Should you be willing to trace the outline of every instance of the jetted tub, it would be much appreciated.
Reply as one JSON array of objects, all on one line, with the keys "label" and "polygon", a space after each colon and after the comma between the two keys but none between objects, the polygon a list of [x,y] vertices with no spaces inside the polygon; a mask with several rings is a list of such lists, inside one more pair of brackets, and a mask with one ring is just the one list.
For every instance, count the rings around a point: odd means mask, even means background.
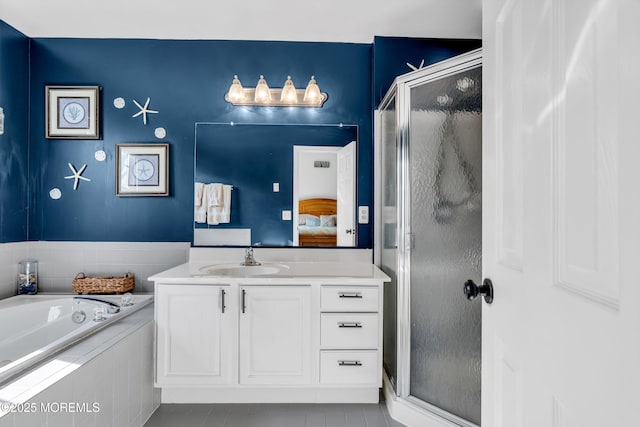
[{"label": "jetted tub", "polygon": [[[28,368],[89,335],[153,302],[153,295],[133,295],[133,306],[121,307],[119,313],[105,315],[105,320],[94,322],[94,307],[108,307],[100,302],[73,298],[77,295],[20,295],[0,301],[0,384],[22,372]],[[90,295],[86,297],[103,299],[121,306],[121,296]]]}]

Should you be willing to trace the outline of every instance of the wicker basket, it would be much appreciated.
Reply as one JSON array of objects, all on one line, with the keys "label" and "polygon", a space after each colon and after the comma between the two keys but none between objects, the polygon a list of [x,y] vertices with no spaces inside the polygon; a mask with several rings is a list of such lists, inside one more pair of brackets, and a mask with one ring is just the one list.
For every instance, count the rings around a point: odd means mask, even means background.
[{"label": "wicker basket", "polygon": [[87,277],[84,273],[80,272],[73,280],[72,285],[72,292],[80,294],[121,294],[133,290],[135,281],[134,275],[131,273],[127,273],[123,276],[105,276]]}]

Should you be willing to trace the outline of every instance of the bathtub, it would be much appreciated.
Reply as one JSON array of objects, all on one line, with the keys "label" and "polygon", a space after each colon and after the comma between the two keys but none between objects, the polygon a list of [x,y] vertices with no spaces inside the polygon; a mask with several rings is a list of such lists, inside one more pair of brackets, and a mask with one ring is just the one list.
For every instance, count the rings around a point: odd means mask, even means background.
[{"label": "bathtub", "polygon": [[[94,321],[94,308],[106,306],[94,301],[74,299],[74,295],[20,295],[0,301],[0,385],[30,367],[89,335],[151,303],[153,299],[153,295],[134,295],[133,300],[134,305],[121,308],[119,313],[105,315],[106,319],[98,322]],[[95,297],[107,300],[119,305],[121,301],[121,296],[101,296]]]}]

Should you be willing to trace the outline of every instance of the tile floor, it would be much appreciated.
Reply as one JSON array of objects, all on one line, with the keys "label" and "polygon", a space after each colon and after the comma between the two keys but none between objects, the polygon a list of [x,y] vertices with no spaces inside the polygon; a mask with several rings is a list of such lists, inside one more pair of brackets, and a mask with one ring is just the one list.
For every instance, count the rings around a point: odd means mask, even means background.
[{"label": "tile floor", "polygon": [[200,404],[162,404],[143,427],[403,427],[403,425],[391,419],[383,402],[379,404]]}]

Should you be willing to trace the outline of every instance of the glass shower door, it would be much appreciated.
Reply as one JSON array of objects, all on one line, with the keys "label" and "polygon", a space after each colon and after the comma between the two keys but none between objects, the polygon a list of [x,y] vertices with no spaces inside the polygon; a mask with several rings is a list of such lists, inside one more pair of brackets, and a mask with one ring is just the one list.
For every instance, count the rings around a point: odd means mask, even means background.
[{"label": "glass shower door", "polygon": [[404,90],[409,92],[408,142],[405,148],[408,160],[404,183],[409,200],[408,219],[408,271],[410,299],[410,370],[409,395],[427,404],[431,410],[453,420],[480,425],[481,323],[481,305],[468,302],[463,296],[462,285],[468,279],[481,283],[481,191],[482,187],[481,102],[481,66],[420,83],[411,84]]}]

